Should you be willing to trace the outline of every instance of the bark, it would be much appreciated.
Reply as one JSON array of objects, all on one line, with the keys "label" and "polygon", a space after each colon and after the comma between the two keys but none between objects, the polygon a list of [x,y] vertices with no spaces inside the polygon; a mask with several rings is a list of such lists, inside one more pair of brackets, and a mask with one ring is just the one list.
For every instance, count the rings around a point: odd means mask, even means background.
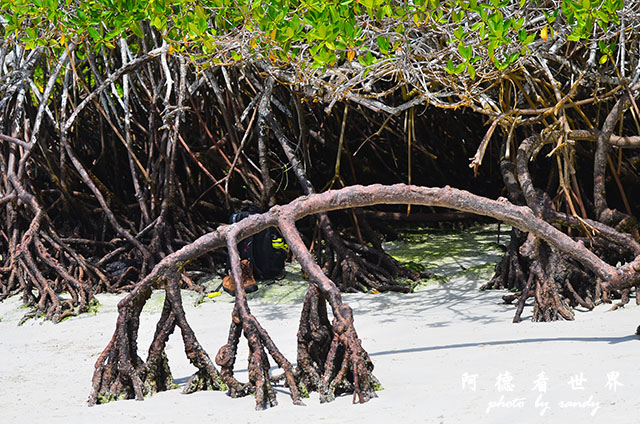
[{"label": "bark", "polygon": [[610,140],[614,130],[615,125],[620,118],[622,112],[630,98],[628,93],[638,90],[640,84],[634,86],[629,88],[621,97],[610,110],[600,131],[597,136],[597,146],[594,161],[593,181],[594,183],[594,204],[596,211],[596,216],[600,219],[602,215],[608,207],[606,200],[606,192],[605,183],[606,175],[607,157],[610,146]]}]

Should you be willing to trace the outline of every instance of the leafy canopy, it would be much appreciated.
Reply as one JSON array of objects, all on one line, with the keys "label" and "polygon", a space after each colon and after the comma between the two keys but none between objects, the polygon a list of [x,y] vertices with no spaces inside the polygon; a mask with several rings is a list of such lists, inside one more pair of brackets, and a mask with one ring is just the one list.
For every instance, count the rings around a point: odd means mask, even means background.
[{"label": "leafy canopy", "polygon": [[[554,24],[561,17],[568,41],[583,42],[597,33],[604,34],[612,23],[619,24],[618,12],[623,8],[623,0],[564,0],[560,1],[510,0],[417,0],[409,1],[387,0],[61,0],[0,0],[1,34],[6,41],[23,45],[27,49],[42,48],[56,54],[73,42],[78,48],[112,49],[120,37],[126,38],[134,49],[152,30],[175,50],[189,54],[194,61],[216,64],[232,63],[242,60],[267,59],[277,65],[292,65],[301,70],[328,69],[353,60],[366,67],[380,61],[395,61],[403,54],[420,55],[419,51],[411,51],[416,32],[440,34],[436,40],[447,53],[438,58],[448,74],[467,73],[473,80],[478,64],[491,64],[499,70],[504,70],[530,51],[531,44],[540,39],[545,41],[554,35]],[[615,42],[604,38],[598,45],[603,64],[615,49]]]}]

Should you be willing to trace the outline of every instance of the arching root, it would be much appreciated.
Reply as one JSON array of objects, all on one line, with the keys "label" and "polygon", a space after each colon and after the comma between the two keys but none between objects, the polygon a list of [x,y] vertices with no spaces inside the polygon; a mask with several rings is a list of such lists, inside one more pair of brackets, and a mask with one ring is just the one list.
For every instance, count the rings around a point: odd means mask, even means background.
[{"label": "arching root", "polygon": [[[221,380],[228,386],[230,397],[242,397],[254,393],[256,397],[256,409],[259,410],[278,405],[270,374],[270,364],[267,351],[284,372],[285,381],[291,392],[293,404],[302,405],[298,389],[294,378],[292,365],[279,351],[265,330],[247,309],[236,306],[233,312],[228,341],[225,345],[221,347],[216,357],[216,362],[221,368]],[[238,344],[242,332],[246,336],[249,348],[249,356],[248,361],[249,383],[240,383],[233,374],[233,368],[236,358]]]}]

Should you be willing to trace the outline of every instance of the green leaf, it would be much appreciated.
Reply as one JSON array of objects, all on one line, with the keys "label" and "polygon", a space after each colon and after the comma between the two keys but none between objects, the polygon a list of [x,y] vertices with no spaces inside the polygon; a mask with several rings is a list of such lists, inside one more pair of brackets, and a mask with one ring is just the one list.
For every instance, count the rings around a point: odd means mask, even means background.
[{"label": "green leaf", "polygon": [[152,25],[161,31],[164,31],[167,25],[166,17],[163,15],[156,15],[152,20]]},{"label": "green leaf", "polygon": [[470,46],[466,46],[461,42],[460,42],[457,47],[458,51],[462,57],[463,58],[467,60],[471,59],[472,53],[472,49]]},{"label": "green leaf", "polygon": [[213,52],[216,46],[214,41],[210,38],[205,38],[203,41],[203,48],[206,54],[207,52],[209,53]]},{"label": "green leaf", "polygon": [[366,55],[364,57],[359,55],[358,60],[362,66],[369,66],[374,63],[374,58],[370,51],[368,51]]},{"label": "green leaf", "polygon": [[469,64],[467,69],[471,78],[471,79],[475,79],[476,73],[476,71],[473,65]]},{"label": "green leaf", "polygon": [[284,33],[287,38],[291,38],[293,37],[295,33],[293,28],[289,26],[285,29]]},{"label": "green leaf", "polygon": [[596,10],[596,14],[599,19],[606,23],[609,23],[609,16],[606,12],[602,10],[598,10],[597,12]]},{"label": "green leaf", "polygon": [[378,46],[381,53],[383,54],[387,54],[389,49],[389,39],[386,37],[379,36],[376,40]]},{"label": "green leaf", "polygon": [[119,29],[115,29],[111,31],[104,37],[105,41],[108,41],[120,34],[121,30]]},{"label": "green leaf", "polygon": [[321,39],[325,39],[327,35],[327,29],[325,25],[321,24],[316,28],[318,38]]},{"label": "green leaf", "polygon": [[457,74],[461,73],[465,70],[467,66],[467,62],[462,62],[455,67],[454,73]]},{"label": "green leaf", "polygon": [[573,33],[572,33],[567,37],[568,41],[579,41],[581,38],[580,34],[579,34],[575,32]]},{"label": "green leaf", "polygon": [[464,16],[464,12],[462,10],[458,12],[457,13],[454,9],[451,13],[452,19],[453,17],[453,22],[457,23],[461,21]]},{"label": "green leaf", "polygon": [[446,72],[450,74],[453,74],[455,70],[455,67],[452,60],[450,59],[449,59],[445,68]]},{"label": "green leaf", "polygon": [[87,30],[87,31],[94,41],[97,41],[101,39],[100,35],[96,29],[92,27],[88,27]]},{"label": "green leaf", "polygon": [[521,29],[524,23],[524,17],[522,17],[515,21],[515,22],[513,26],[514,30],[517,31]]}]

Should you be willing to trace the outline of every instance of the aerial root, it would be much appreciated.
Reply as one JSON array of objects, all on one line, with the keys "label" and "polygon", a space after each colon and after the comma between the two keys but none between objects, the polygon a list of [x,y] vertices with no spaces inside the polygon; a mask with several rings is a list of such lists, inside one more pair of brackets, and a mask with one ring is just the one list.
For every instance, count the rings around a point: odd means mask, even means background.
[{"label": "aerial root", "polygon": [[357,291],[366,292],[372,289],[382,292],[393,291],[408,293],[411,289],[410,285],[400,284],[395,280],[396,276],[407,277],[416,280],[419,276],[404,269],[391,257],[383,251],[361,244],[345,240],[333,230],[328,219],[321,219],[320,224],[326,239],[327,245],[319,255],[325,259],[324,269],[329,278],[337,283],[342,292],[353,292]]},{"label": "aerial root", "polygon": [[119,315],[113,337],[96,362],[92,382],[92,390],[88,402],[90,406],[120,399],[133,399],[142,400],[149,386],[144,383],[145,377],[145,368],[143,360],[137,355],[137,334],[139,326],[139,316],[146,301],[151,295],[152,289],[147,286],[129,294],[118,303]]},{"label": "aerial root", "polygon": [[153,340],[150,346],[147,360],[143,361],[137,354],[137,336],[142,308],[151,295],[151,285],[140,285],[118,303],[119,315],[115,332],[113,337],[96,362],[89,405],[94,405],[120,399],[133,399],[142,400],[145,396],[161,391],[177,388],[172,375],[165,349],[169,337],[174,331],[176,326],[180,328],[187,357],[198,370],[189,380],[183,391],[189,393],[199,390],[227,390],[222,380],[220,374],[207,354],[197,340],[193,331],[187,321],[182,306],[179,285],[180,280],[177,271],[169,271],[164,274],[166,295],[162,313],[157,325]]},{"label": "aerial root", "polygon": [[[166,274],[168,277],[166,288],[166,295],[165,304],[170,303],[172,313],[175,317],[176,324],[181,330],[186,355],[190,361],[198,370],[189,380],[183,391],[185,393],[191,393],[197,390],[225,390],[226,388],[219,372],[215,367],[211,359],[198,341],[193,330],[187,321],[182,304],[182,300],[180,292],[180,274],[176,271],[171,271]],[[167,340],[169,332],[165,339],[163,336],[162,340]]]},{"label": "aerial root", "polygon": [[[268,334],[253,315],[247,309],[236,306],[232,315],[232,320],[227,344],[221,347],[216,357],[216,362],[221,368],[220,376],[229,389],[229,395],[233,397],[242,397],[254,393],[256,397],[256,409],[259,410],[278,405],[272,383],[283,378],[290,390],[293,403],[297,405],[303,405],[293,372],[293,368],[289,361],[281,354]],[[233,374],[233,368],[235,361],[241,333],[245,335],[249,348],[248,368],[249,372],[249,383],[240,383]],[[270,364],[267,351],[283,371],[283,375],[275,378],[270,375]]]},{"label": "aerial root", "polygon": [[363,403],[377,396],[375,392],[381,385],[372,373],[373,369],[373,364],[367,353],[362,347],[353,325],[352,309],[347,305],[342,305],[340,313],[333,321],[334,336],[326,360],[320,395],[321,402],[328,402],[334,400],[337,395],[347,392],[353,392],[353,402]]},{"label": "aerial root", "polygon": [[[355,402],[365,402],[376,396],[375,391],[379,386],[379,382],[372,374],[373,364],[367,353],[363,348],[355,330],[352,309],[342,302],[340,291],[331,278],[327,277],[308,250],[295,226],[295,222],[287,214],[282,214],[279,221],[279,227],[288,244],[304,271],[308,274],[310,283],[303,308],[298,334],[298,366],[296,374],[303,390],[319,390],[321,402],[332,401],[340,393],[353,392]],[[330,325],[327,313],[327,302],[331,307],[334,318]]]},{"label": "aerial root", "polygon": [[372,373],[373,365],[367,353],[362,347],[354,327],[352,311],[348,305],[341,304],[332,323],[328,319],[325,297],[315,284],[311,284],[305,299],[298,332],[298,364],[296,370],[296,375],[300,389],[304,393],[319,391],[321,403],[333,401],[336,396],[345,393],[353,393],[353,401],[363,403],[377,396],[375,392],[381,385]]}]

